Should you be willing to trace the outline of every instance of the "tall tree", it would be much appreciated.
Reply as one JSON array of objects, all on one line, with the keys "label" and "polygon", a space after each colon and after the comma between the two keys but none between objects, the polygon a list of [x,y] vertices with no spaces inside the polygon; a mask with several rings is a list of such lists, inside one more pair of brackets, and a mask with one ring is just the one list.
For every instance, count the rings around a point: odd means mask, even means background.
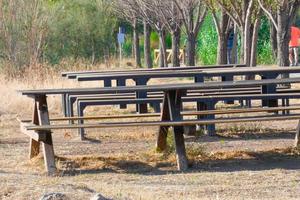
[{"label": "tall tree", "polygon": [[156,14],[165,26],[167,30],[171,33],[172,39],[172,63],[173,67],[177,67],[180,66],[179,51],[180,47],[181,29],[182,21],[180,17],[179,12],[173,0],[167,0],[163,1],[159,0],[154,0],[155,4],[153,5],[157,8],[156,10]]},{"label": "tall tree", "polygon": [[242,59],[244,63],[248,66],[250,66],[251,50],[252,39],[251,34],[251,29],[252,19],[255,7],[255,0],[235,0],[237,1],[229,0],[216,0],[216,1],[227,13],[230,17],[237,25],[239,29],[241,34],[242,48]]},{"label": "tall tree", "polygon": [[291,27],[293,21],[296,15],[297,10],[300,5],[300,0],[272,0],[274,1],[266,0],[258,0],[258,2],[263,11],[273,24],[273,28],[277,31],[277,64],[280,66],[289,66],[289,46]]},{"label": "tall tree", "polygon": [[196,49],[197,37],[199,33],[200,29],[205,17],[207,12],[207,8],[203,0],[173,0],[175,4],[176,5],[181,19],[182,19],[183,27],[183,31],[186,33],[187,37],[187,45],[186,49],[187,57],[187,65],[191,66],[195,66],[196,53]]},{"label": "tall tree", "polygon": [[155,0],[132,0],[135,1],[136,6],[134,10],[141,18],[141,20],[144,20],[154,28],[157,32],[159,36],[160,51],[159,55],[160,55],[159,63],[159,67],[166,67],[168,66],[166,49],[166,40],[165,42],[166,36],[166,26],[158,13],[159,13],[159,7],[161,6],[162,2],[163,1]]},{"label": "tall tree", "polygon": [[147,21],[145,20],[143,20],[144,30],[144,55],[145,65],[147,68],[151,68],[153,67],[153,63],[151,55],[151,38],[150,40],[151,32],[151,27]]},{"label": "tall tree", "polygon": [[139,17],[137,12],[134,12],[137,6],[135,0],[116,0],[114,1],[115,9],[117,12],[119,14],[128,21],[131,25],[133,29],[133,50],[135,61],[135,63],[137,67],[141,67],[141,60],[139,34],[138,25],[138,17]]},{"label": "tall tree", "polygon": [[218,36],[218,40],[217,59],[217,63],[220,64],[226,64],[228,63],[227,52],[227,43],[230,32],[233,28],[233,24],[225,10],[219,7],[214,0],[207,0],[206,3],[212,15],[214,21]]}]

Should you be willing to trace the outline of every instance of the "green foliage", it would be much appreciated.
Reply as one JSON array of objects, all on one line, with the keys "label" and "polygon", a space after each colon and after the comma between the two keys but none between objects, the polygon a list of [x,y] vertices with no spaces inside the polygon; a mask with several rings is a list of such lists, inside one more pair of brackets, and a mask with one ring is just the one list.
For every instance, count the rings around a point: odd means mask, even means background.
[{"label": "green foliage", "polygon": [[218,39],[216,30],[214,24],[213,19],[211,15],[208,15],[205,20],[201,28],[198,38],[198,43],[197,47],[198,57],[199,62],[204,65],[215,64],[216,62],[217,57],[217,53]]},{"label": "green foliage", "polygon": [[262,17],[261,26],[259,32],[258,40],[257,53],[258,53],[257,62],[259,64],[273,64],[276,62],[272,52],[272,49],[270,39],[270,25],[268,20],[266,17]]},{"label": "green foliage", "polygon": [[126,37],[125,42],[122,47],[122,51],[123,51],[122,53],[124,57],[130,57],[132,54],[132,39],[130,37]]},{"label": "green foliage", "polygon": [[116,18],[113,16],[113,12],[109,2],[102,0],[93,0],[89,1],[81,0],[62,0],[53,4],[57,12],[50,25],[50,30],[46,41],[47,45],[44,51],[45,58],[51,63],[58,63],[62,58],[66,57],[81,58],[101,60],[103,55],[109,55],[114,52],[116,42],[117,22]]}]

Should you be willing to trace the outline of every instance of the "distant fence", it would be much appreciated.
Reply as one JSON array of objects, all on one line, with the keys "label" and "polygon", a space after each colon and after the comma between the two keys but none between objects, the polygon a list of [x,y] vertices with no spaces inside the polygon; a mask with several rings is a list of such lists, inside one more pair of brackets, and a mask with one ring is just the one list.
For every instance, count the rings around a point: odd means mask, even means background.
[{"label": "distant fence", "polygon": [[[185,63],[185,51],[184,49],[180,49],[179,51],[179,55],[180,63]],[[160,55],[160,53],[159,49],[155,49],[154,52],[154,63],[157,64],[158,64]],[[172,49],[168,49],[166,50],[167,56],[167,62],[170,63],[172,62]]]}]

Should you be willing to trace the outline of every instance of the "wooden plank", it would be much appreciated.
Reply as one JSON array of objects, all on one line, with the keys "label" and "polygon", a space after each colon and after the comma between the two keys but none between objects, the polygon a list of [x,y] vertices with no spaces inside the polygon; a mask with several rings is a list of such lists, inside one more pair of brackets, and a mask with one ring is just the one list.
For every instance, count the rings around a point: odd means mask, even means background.
[{"label": "wooden plank", "polygon": [[300,119],[300,114],[292,114],[290,115],[269,115],[249,117],[225,118],[221,118],[213,120],[194,120],[172,121],[160,121],[138,122],[112,122],[110,123],[108,122],[89,124],[88,123],[81,125],[64,124],[56,125],[30,126],[26,127],[27,130],[52,130],[67,129],[90,128],[104,128],[125,127],[148,126],[185,126],[198,124],[203,125],[213,124],[234,123],[259,121],[292,120],[296,120]]},{"label": "wooden plank", "polygon": [[300,148],[300,121],[299,119],[298,125],[296,130],[295,141],[295,146],[296,148]]},{"label": "wooden plank", "polygon": [[67,93],[71,95],[80,93],[83,94],[93,94],[110,93],[129,92],[148,91],[146,92],[157,91],[183,90],[206,89],[210,89],[242,87],[248,87],[265,85],[272,84],[300,83],[300,78],[288,78],[286,79],[275,79],[261,80],[239,81],[220,82],[198,83],[193,83],[171,84],[139,86],[116,87],[110,88],[80,88],[58,89],[54,89],[32,90],[24,90],[18,91],[24,95],[31,96],[51,94],[62,94]]},{"label": "wooden plank", "polygon": [[[275,107],[267,108],[269,107],[263,108],[251,108],[239,109],[217,110],[205,110],[204,112],[202,108],[201,110],[203,111],[185,111],[181,112],[182,115],[187,116],[192,116],[199,115],[199,116],[211,114],[220,115],[225,114],[229,114],[250,113],[268,112],[275,111],[285,111],[300,110],[300,106],[292,106],[288,107]],[[105,116],[96,116],[74,117],[65,117],[51,118],[50,121],[56,122],[62,121],[75,120],[79,120],[81,119],[85,120],[89,120],[116,119],[122,119],[139,118],[158,117],[162,115],[159,113],[151,113],[149,114],[125,114]],[[22,123],[28,123],[32,121],[28,119],[27,119],[23,120],[18,120]]]},{"label": "wooden plank", "polygon": [[[160,126],[159,129],[157,136],[156,149],[158,151],[162,151],[166,150],[167,144],[167,135],[169,130],[169,126]],[[160,115],[160,121],[170,121],[170,113],[168,105],[167,95],[165,94],[164,96],[162,108],[162,111]]]},{"label": "wooden plank", "polygon": [[134,73],[113,74],[95,75],[83,75],[77,76],[77,81],[96,81],[105,79],[109,78],[110,79],[124,78],[128,79],[135,78],[151,78],[186,77],[192,77],[200,75],[207,77],[212,77],[228,75],[235,76],[248,75],[259,75],[270,74],[270,73],[278,75],[284,73],[300,73],[300,67],[291,68],[287,67],[270,67],[268,68],[242,68],[239,70],[234,69],[234,70],[227,69],[217,70],[212,69],[210,70],[192,70],[180,71],[176,70],[170,71],[165,72],[165,71],[154,72]]},{"label": "wooden plank", "polygon": [[46,137],[46,135],[33,130],[27,130],[26,127],[30,126],[34,126],[34,124],[30,123],[21,123],[21,132],[25,134],[30,137],[30,141],[35,141],[37,145],[35,147],[35,144],[30,145],[30,150],[31,150],[35,151],[30,153],[30,158],[32,158],[36,157],[39,153],[40,142],[43,141],[45,141]]},{"label": "wooden plank", "polygon": [[[47,136],[45,141],[42,141],[43,154],[44,156],[45,167],[48,174],[49,175],[53,175],[56,171],[55,158],[53,145],[52,136],[48,129],[41,130],[47,135],[45,136]],[[39,121],[41,126],[48,125],[49,127],[50,123],[49,118],[48,107],[46,97],[47,96],[43,95],[36,98],[37,104]]]},{"label": "wooden plank", "polygon": [[[183,171],[184,171],[188,169],[188,161],[187,159],[185,146],[184,137],[183,132],[184,134],[183,126],[173,126],[173,131],[174,139],[176,154],[177,162],[177,166],[178,170]],[[181,101],[181,91],[175,90],[176,91],[171,91],[167,92],[167,97],[169,110],[171,121],[181,121],[182,117],[180,113],[181,109],[182,102]]]},{"label": "wooden plank", "polygon": [[151,71],[159,71],[178,70],[182,70],[201,69],[212,69],[229,68],[246,67],[246,65],[244,64],[226,64],[224,65],[207,65],[203,66],[183,67],[169,67],[159,68],[143,69],[139,69],[119,70],[107,70],[83,71],[77,71],[63,72],[61,73],[62,77],[68,77],[73,75],[92,74],[104,74],[109,73],[107,74],[126,73],[140,72]]},{"label": "wooden plank", "polygon": [[[40,134],[34,131],[29,131],[24,129],[24,124],[22,125],[21,123],[21,126],[22,132],[30,136],[30,140],[29,145],[30,145],[29,150],[29,158],[31,159],[37,156],[39,156],[38,155],[40,151]],[[32,123],[35,125],[40,125],[39,122],[38,118],[37,105],[35,101],[34,100],[34,105],[32,119]]]}]

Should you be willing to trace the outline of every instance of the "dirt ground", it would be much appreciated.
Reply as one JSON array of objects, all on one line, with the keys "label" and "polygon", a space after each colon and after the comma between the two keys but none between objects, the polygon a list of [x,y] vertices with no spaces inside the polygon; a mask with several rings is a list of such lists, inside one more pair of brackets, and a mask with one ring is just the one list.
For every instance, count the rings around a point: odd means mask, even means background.
[{"label": "dirt ground", "polygon": [[[83,200],[88,199],[95,193],[100,193],[108,199],[214,199],[300,199],[300,154],[298,150],[292,148],[297,121],[264,122],[230,125],[221,125],[217,127],[219,137],[210,137],[203,135],[186,137],[187,150],[190,162],[190,169],[184,173],[176,171],[175,159],[173,154],[161,154],[154,152],[157,127],[90,130],[87,133],[89,140],[83,142],[79,141],[76,132],[60,131],[54,133],[54,146],[57,159],[58,174],[54,177],[47,177],[44,172],[42,156],[33,160],[28,160],[29,139],[20,132],[17,117],[24,113],[30,114],[26,104],[22,105],[25,99],[15,100],[20,103],[11,111],[1,111],[0,116],[0,199],[15,200],[39,199],[43,194],[51,192],[60,192],[66,194],[70,199]],[[16,98],[7,95],[6,101],[2,101],[2,109]],[[100,113],[112,111],[99,109]]]},{"label": "dirt ground", "polygon": [[[97,192],[110,199],[300,199],[300,153],[288,148],[293,145],[294,134],[293,130],[297,123],[293,122],[278,122],[279,127],[281,123],[289,124],[284,129],[256,130],[262,124],[249,124],[249,129],[236,134],[221,134],[224,136],[211,138],[204,136],[186,138],[191,164],[191,169],[185,173],[176,172],[175,160],[172,155],[166,158],[154,153],[156,128],[136,128],[128,129],[92,130],[87,133],[90,140],[82,142],[77,139],[76,132],[72,133],[61,132],[54,135],[54,143],[58,166],[60,173],[57,177],[46,177],[44,173],[42,157],[32,161],[28,161],[28,138],[20,133],[15,116],[7,115],[1,115],[0,148],[0,199],[38,199],[42,194],[50,192],[62,192],[72,199],[88,199],[92,194]],[[265,122],[263,126],[269,126]]]}]

